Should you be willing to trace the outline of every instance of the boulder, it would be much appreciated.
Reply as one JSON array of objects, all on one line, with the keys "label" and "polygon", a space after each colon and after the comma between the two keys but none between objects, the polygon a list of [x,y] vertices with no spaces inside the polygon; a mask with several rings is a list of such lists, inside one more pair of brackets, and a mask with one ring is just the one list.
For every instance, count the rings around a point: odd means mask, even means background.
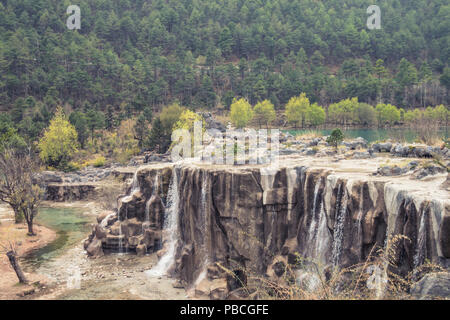
[{"label": "boulder", "polygon": [[356,159],[366,159],[371,158],[371,154],[368,152],[354,152],[352,156],[351,157],[351,158]]},{"label": "boulder", "polygon": [[105,211],[101,213],[97,216],[97,222],[100,223],[109,215],[112,213],[109,211]]},{"label": "boulder", "polygon": [[222,300],[226,298],[228,292],[227,287],[227,281],[224,277],[219,279],[215,279],[211,281],[210,290],[210,298],[214,300]]},{"label": "boulder", "polygon": [[430,164],[425,167],[421,168],[418,168],[418,169],[414,171],[413,176],[416,179],[422,179],[428,176],[445,173],[447,171],[445,167],[444,169],[443,167]]},{"label": "boulder", "polygon": [[102,248],[102,244],[101,240],[94,238],[94,239],[88,246],[86,250],[88,255],[92,257],[99,257],[104,255],[103,249]]},{"label": "boulder", "polygon": [[360,137],[357,138],[351,141],[344,141],[342,144],[347,147],[351,150],[363,149],[367,148],[367,142],[364,138]]},{"label": "boulder", "polygon": [[440,272],[438,273],[433,273],[427,274],[419,281],[414,284],[411,288],[411,295],[419,299],[424,300],[434,299],[439,298],[443,298],[447,299],[450,298],[450,272]]},{"label": "boulder", "polygon": [[372,145],[372,150],[373,148],[374,152],[390,152],[392,147],[392,143],[388,142],[384,142],[386,143],[376,143]]},{"label": "boulder", "polygon": [[377,175],[386,176],[397,176],[405,173],[409,170],[408,169],[407,167],[399,167],[395,165],[393,166],[383,166],[378,168],[376,173]]},{"label": "boulder", "polygon": [[96,225],[94,229],[95,233],[95,237],[100,240],[106,237],[107,235],[107,230],[106,230],[102,227],[100,225]]},{"label": "boulder", "polygon": [[139,221],[135,218],[131,219],[129,219],[123,222],[122,223],[122,231],[125,236],[126,234],[126,237],[130,237],[135,236],[141,234],[143,229],[142,226],[142,222]]},{"label": "boulder", "polygon": [[145,244],[141,244],[136,247],[136,252],[137,256],[144,256],[147,252],[147,246]]}]

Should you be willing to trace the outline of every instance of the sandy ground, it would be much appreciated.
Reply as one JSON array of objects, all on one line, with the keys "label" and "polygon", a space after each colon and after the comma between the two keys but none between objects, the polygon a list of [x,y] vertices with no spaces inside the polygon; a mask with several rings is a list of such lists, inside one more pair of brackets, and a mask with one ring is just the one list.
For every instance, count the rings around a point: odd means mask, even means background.
[{"label": "sandy ground", "polygon": [[[56,239],[56,233],[52,230],[36,224],[34,228],[36,236],[31,237],[27,235],[27,228],[26,224],[15,224],[13,218],[13,212],[6,205],[0,205],[0,244],[3,246],[9,246],[9,242],[15,243],[18,256],[23,256],[32,250],[40,248],[46,245]],[[5,300],[27,298],[26,293],[45,291],[46,287],[46,279],[43,275],[24,273],[31,284],[26,285],[18,283],[18,279],[7,258],[5,249],[2,247],[0,250],[0,299]]]}]

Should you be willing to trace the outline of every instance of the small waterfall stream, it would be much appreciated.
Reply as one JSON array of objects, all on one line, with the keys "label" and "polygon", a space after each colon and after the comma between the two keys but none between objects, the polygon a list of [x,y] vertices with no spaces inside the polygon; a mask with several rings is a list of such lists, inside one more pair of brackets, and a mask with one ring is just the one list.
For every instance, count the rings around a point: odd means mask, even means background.
[{"label": "small waterfall stream", "polygon": [[362,229],[363,208],[363,187],[364,185],[362,183],[360,193],[359,204],[357,220],[357,235],[358,239],[360,238]]},{"label": "small waterfall stream", "polygon": [[311,215],[311,220],[309,229],[308,234],[308,239],[307,241],[309,245],[309,252],[310,250],[309,256],[312,257],[314,256],[315,247],[316,243],[316,239],[318,228],[317,229],[318,223],[318,219],[321,219],[316,217],[316,213],[317,199],[319,195],[319,190],[321,183],[322,179],[320,178],[319,178],[315,185],[313,200],[313,205]]},{"label": "small waterfall stream", "polygon": [[159,172],[157,172],[154,179],[152,189],[152,193],[149,199],[146,203],[145,212],[145,221],[149,223],[150,221],[150,205],[155,195],[156,196],[158,194],[159,188]]},{"label": "small waterfall stream", "polygon": [[413,258],[414,268],[418,267],[424,263],[425,248],[426,242],[426,212],[427,211],[423,210],[421,215],[418,233],[417,240],[416,248],[416,252]]},{"label": "small waterfall stream", "polygon": [[156,266],[146,272],[147,275],[152,276],[161,276],[167,273],[168,269],[174,264],[178,240],[180,239],[178,222],[179,210],[179,191],[178,186],[179,175],[178,168],[174,167],[168,192],[164,221],[163,238],[163,243],[167,240],[167,250],[163,256],[161,257]]},{"label": "small waterfall stream", "polygon": [[199,275],[195,281],[195,285],[199,284],[202,280],[206,278],[208,265],[211,259],[210,244],[210,231],[209,231],[211,220],[210,222],[211,217],[209,213],[208,206],[207,197],[209,193],[209,178],[207,172],[203,171],[202,183],[201,192],[201,222],[202,240],[201,253],[202,251],[203,260],[201,264],[201,271]]},{"label": "small waterfall stream", "polygon": [[338,194],[336,202],[336,215],[334,227],[333,247],[332,254],[332,258],[333,266],[337,267],[339,265],[342,248],[342,246],[344,235],[344,227],[347,209],[347,205],[348,195],[345,187],[341,183],[338,188]]},{"label": "small waterfall stream", "polygon": [[122,202],[127,202],[131,200],[134,194],[140,190],[139,183],[137,176],[137,174],[138,170],[136,170],[134,174],[130,190],[129,195],[126,196],[122,198],[121,199]]}]

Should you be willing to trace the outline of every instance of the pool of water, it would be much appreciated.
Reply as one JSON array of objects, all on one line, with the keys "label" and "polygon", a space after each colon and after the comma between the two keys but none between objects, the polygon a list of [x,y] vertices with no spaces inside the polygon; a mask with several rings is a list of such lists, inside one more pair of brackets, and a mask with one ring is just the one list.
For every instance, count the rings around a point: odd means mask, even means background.
[{"label": "pool of water", "polygon": [[79,244],[82,240],[86,238],[90,230],[90,223],[94,222],[95,217],[83,214],[83,210],[75,208],[41,208],[37,217],[36,218],[36,222],[49,228],[57,232],[57,237],[54,241],[43,247],[29,253],[23,260],[25,268],[37,269],[43,264],[51,261],[64,253],[69,249]]},{"label": "pool of water", "polygon": [[[390,138],[391,139],[410,142],[413,142],[417,139],[418,135],[416,131],[410,128],[377,129],[359,128],[361,129],[350,128],[352,129],[344,129],[343,132],[346,138],[349,139],[360,137],[364,138],[369,142],[382,141]],[[321,129],[319,130],[285,130],[283,131],[294,135],[299,134],[310,132],[312,131],[317,132],[323,135],[329,135],[333,129]],[[439,135],[443,138],[448,137],[445,127],[439,130]]]}]

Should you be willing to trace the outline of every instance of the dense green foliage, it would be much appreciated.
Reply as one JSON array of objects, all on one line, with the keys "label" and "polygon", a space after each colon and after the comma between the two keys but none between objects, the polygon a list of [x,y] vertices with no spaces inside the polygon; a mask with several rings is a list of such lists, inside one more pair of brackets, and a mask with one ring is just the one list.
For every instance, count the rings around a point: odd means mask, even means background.
[{"label": "dense green foliage", "polygon": [[337,149],[338,146],[340,142],[342,142],[344,138],[344,134],[342,132],[339,128],[337,128],[333,130],[330,135],[327,139],[327,142],[333,146]]},{"label": "dense green foliage", "polygon": [[[209,0],[81,0],[76,3],[81,9],[81,30],[68,30],[66,25],[68,1],[32,0],[0,0],[0,110],[8,111],[8,121],[0,120],[0,140],[21,144],[37,140],[48,125],[58,104],[77,113],[69,118],[77,130],[80,145],[94,144],[95,133],[118,128],[123,120],[138,116],[134,135],[142,148],[170,130],[168,123],[143,115],[154,113],[175,102],[192,109],[203,108],[230,107],[234,98],[245,98],[252,106],[267,99],[278,109],[282,108],[293,98],[304,92],[310,101],[309,119],[301,112],[296,125],[317,125],[323,123],[324,115],[319,105],[324,107],[357,97],[360,105],[351,112],[359,124],[370,125],[380,121],[394,122],[398,117],[387,120],[362,103],[394,105],[403,109],[400,119],[412,108],[449,104],[450,74],[450,6],[446,0],[396,0],[380,2],[382,18],[380,30],[368,30],[366,8],[373,3],[368,0]],[[333,122],[348,123],[347,110],[328,117]],[[146,141],[152,123],[158,126]]]}]

